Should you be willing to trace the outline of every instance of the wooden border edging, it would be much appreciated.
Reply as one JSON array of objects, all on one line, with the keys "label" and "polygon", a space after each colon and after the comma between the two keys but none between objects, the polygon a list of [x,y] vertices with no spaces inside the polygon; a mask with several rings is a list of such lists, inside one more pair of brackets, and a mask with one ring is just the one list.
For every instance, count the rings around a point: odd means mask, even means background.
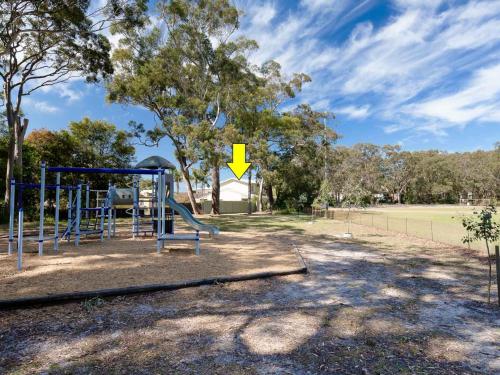
[{"label": "wooden border edging", "polygon": [[144,293],[151,292],[174,290],[205,285],[211,285],[221,283],[235,282],[289,275],[296,274],[306,274],[308,270],[302,260],[302,267],[286,271],[274,272],[262,272],[243,275],[218,277],[164,284],[154,284],[139,286],[135,286],[79,292],[57,294],[40,297],[27,297],[10,300],[0,300],[0,310],[11,309],[36,305],[44,305],[83,300],[98,297],[109,297]]}]

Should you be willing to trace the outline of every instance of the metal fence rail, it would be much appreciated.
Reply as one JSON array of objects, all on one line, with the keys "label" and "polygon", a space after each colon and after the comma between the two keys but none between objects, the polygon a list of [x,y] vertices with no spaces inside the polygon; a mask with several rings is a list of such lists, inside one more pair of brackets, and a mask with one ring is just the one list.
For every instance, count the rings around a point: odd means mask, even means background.
[{"label": "metal fence rail", "polygon": [[[352,211],[331,209],[329,210],[313,210],[311,215],[318,217],[346,222],[375,228],[391,232],[394,232],[451,245],[463,247],[469,247],[461,241],[468,234],[462,226],[460,222],[454,223],[445,223],[440,221],[415,219],[408,217],[403,218],[393,217],[379,213],[375,213],[367,211]],[[477,241],[470,244],[470,248],[475,250],[486,251],[486,247],[483,241]]]}]

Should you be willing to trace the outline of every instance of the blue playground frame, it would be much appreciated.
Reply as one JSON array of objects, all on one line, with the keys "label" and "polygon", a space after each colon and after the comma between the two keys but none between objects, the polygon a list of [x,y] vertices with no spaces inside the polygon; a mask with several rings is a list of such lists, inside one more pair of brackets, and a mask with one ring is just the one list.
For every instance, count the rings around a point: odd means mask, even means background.
[{"label": "blue playground frame", "polygon": [[[132,232],[134,238],[139,235],[140,215],[139,192],[139,175],[152,175],[153,189],[151,215],[155,214],[155,204],[156,206],[156,214],[154,218],[157,236],[156,244],[157,254],[165,245],[165,241],[180,240],[191,240],[196,242],[196,256],[200,253],[200,231],[207,231],[211,235],[218,234],[218,228],[200,222],[192,216],[188,209],[173,200],[173,188],[174,182],[173,175],[165,169],[123,169],[101,168],[61,167],[49,167],[42,161],[40,184],[29,184],[17,183],[12,179],[11,184],[9,231],[9,243],[8,254],[12,255],[12,246],[14,242],[14,230],[15,196],[16,186],[19,190],[18,205],[17,262],[18,270],[22,270],[24,216],[22,200],[22,190],[27,189],[40,189],[40,203],[38,241],[38,255],[42,257],[44,250],[44,241],[48,239],[54,239],[54,250],[58,251],[60,238],[66,238],[69,242],[74,226],[75,238],[75,245],[79,246],[81,235],[100,234],[100,240],[104,241],[104,230],[105,222],[107,218],[107,237],[111,239],[111,233],[115,234],[116,226],[116,210],[113,203],[114,196],[116,189],[110,183],[105,202],[99,207],[89,207],[90,186],[79,183],[75,186],[61,186],[61,173],[70,173],[88,174],[92,173],[133,175],[133,185]],[[54,236],[45,238],[44,234],[45,204],[45,190],[56,190],[56,203]],[[61,237],[59,232],[60,206],[60,197],[61,191],[68,191],[68,225]],[[180,214],[185,221],[197,231],[194,235],[188,234],[174,235],[174,211]],[[88,231],[81,231],[80,227],[83,213],[87,219],[92,211],[100,215],[100,230]],[[167,204],[172,210],[171,218],[172,222],[171,232],[166,233],[166,210]],[[46,183],[46,173],[56,173],[56,185]],[[82,188],[85,185],[85,207],[82,207]],[[73,207],[73,192],[76,192],[76,203]]]}]

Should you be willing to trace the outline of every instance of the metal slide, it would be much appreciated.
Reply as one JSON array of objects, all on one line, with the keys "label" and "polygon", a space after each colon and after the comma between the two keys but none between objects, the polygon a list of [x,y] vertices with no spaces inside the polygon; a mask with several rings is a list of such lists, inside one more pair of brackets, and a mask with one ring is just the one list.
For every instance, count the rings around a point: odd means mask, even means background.
[{"label": "metal slide", "polygon": [[213,225],[205,224],[196,219],[191,213],[185,206],[178,203],[172,198],[167,198],[166,202],[173,210],[179,213],[185,222],[193,228],[198,231],[207,232],[211,235],[215,235],[219,234],[219,229]]}]

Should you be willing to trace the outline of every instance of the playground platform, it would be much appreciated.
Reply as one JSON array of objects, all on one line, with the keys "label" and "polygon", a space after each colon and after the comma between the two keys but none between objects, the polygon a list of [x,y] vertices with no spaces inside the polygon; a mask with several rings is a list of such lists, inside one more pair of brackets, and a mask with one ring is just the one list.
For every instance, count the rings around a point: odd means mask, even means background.
[{"label": "playground platform", "polygon": [[[59,252],[50,249],[50,243],[47,244],[47,250],[42,257],[38,256],[35,243],[26,245],[24,269],[20,273],[16,267],[15,254],[8,256],[3,250],[0,254],[0,307],[16,307],[16,301],[23,305],[89,298],[97,296],[108,296],[162,290],[175,289],[212,283],[244,280],[272,276],[306,272],[305,266],[293,245],[274,235],[269,234],[230,232],[221,233],[215,241],[204,234],[200,255],[196,256],[191,243],[171,242],[158,255],[154,247],[156,238],[149,237],[133,239],[126,233],[119,230],[116,238],[102,243],[97,239],[82,240],[78,248],[71,243],[61,243]],[[4,241],[0,239],[0,249],[6,248]]]}]

